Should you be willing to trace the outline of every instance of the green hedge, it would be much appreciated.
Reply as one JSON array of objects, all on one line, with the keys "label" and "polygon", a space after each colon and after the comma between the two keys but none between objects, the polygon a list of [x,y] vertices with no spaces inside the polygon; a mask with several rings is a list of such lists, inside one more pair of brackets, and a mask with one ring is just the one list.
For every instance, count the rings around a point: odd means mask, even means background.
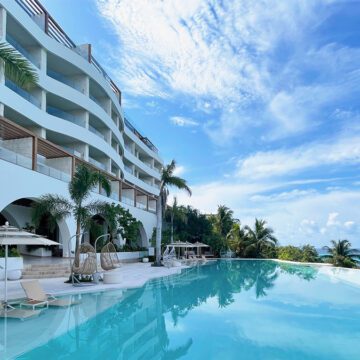
[{"label": "green hedge", "polygon": [[286,246],[282,246],[277,248],[277,255],[278,259],[283,260],[303,262],[315,262],[319,261],[319,257],[317,252],[315,248],[313,246],[309,245],[305,245],[301,247],[291,246],[293,245],[290,245]]}]

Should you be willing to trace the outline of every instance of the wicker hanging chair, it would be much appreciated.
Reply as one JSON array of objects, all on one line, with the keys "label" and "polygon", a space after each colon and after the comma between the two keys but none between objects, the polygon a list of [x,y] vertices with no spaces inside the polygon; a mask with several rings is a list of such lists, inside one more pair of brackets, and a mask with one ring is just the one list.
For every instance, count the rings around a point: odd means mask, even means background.
[{"label": "wicker hanging chair", "polygon": [[101,250],[100,261],[102,269],[106,271],[111,270],[113,270],[120,267],[121,265],[120,261],[118,257],[116,249],[113,243],[112,242],[108,242]]},{"label": "wicker hanging chair", "polygon": [[[85,275],[92,275],[97,272],[96,254],[95,250],[93,246],[89,244],[81,244],[78,249],[75,258],[76,258],[80,259],[79,266],[75,266],[75,260],[72,266],[72,271],[74,274]],[[81,255],[85,255],[86,256],[81,256]]]}]

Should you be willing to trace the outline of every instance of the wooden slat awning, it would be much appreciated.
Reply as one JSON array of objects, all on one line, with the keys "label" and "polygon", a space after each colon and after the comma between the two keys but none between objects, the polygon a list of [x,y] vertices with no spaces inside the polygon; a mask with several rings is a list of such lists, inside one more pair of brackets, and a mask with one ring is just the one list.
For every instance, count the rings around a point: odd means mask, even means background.
[{"label": "wooden slat awning", "polygon": [[48,159],[54,158],[71,157],[71,155],[59,147],[55,146],[47,141],[46,141],[42,139],[38,139],[38,144],[37,146],[38,154],[43,156]]},{"label": "wooden slat awning", "polygon": [[2,117],[0,117],[0,138],[4,140],[8,140],[25,138],[32,137],[32,133]]}]

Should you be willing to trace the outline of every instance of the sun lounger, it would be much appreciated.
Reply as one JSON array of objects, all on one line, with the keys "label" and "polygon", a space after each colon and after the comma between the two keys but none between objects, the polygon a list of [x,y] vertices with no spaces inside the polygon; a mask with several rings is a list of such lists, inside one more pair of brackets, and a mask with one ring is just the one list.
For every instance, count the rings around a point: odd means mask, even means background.
[{"label": "sun lounger", "polygon": [[73,302],[70,298],[64,299],[58,299],[51,295],[45,293],[40,284],[38,280],[34,280],[30,281],[22,281],[21,285],[24,290],[27,297],[26,301],[20,303],[20,307],[25,306],[33,307],[33,311],[37,306],[44,307],[42,306],[68,307],[76,304],[79,302]]},{"label": "sun lounger", "polygon": [[38,316],[41,312],[42,311],[36,310],[21,309],[10,307],[5,310],[4,306],[0,304],[0,318],[11,318],[23,320],[34,317]]}]

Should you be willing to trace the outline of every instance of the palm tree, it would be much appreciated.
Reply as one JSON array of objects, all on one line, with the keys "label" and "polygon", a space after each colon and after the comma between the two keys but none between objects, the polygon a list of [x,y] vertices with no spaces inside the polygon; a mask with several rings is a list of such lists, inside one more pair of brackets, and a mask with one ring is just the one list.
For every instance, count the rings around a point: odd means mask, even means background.
[{"label": "palm tree", "polygon": [[172,160],[171,163],[163,167],[161,177],[160,191],[156,206],[157,219],[156,236],[156,258],[155,265],[160,267],[161,263],[161,251],[162,229],[162,224],[164,212],[166,206],[167,198],[169,194],[168,187],[173,186],[179,189],[183,189],[191,196],[192,193],[190,188],[189,188],[185,179],[179,177],[174,175],[174,172],[176,168],[176,164],[175,160]]},{"label": "palm tree", "polygon": [[244,228],[242,227],[240,222],[235,222],[226,237],[227,243],[229,248],[233,251],[239,256],[243,256],[244,250],[245,250],[246,238],[246,233]]},{"label": "palm tree", "polygon": [[234,223],[233,216],[233,211],[224,205],[219,205],[217,210],[217,214],[215,216],[215,222],[214,226],[216,231],[217,232],[224,238],[226,237]]},{"label": "palm tree", "polygon": [[38,82],[38,76],[36,72],[29,62],[19,53],[14,49],[5,43],[0,43],[0,60],[4,61],[5,69],[5,76],[9,79],[14,82],[21,87],[25,88],[29,88],[36,85]]},{"label": "palm tree", "polygon": [[[42,217],[47,214],[51,214],[51,226],[55,227],[57,221],[61,220],[73,214],[76,222],[76,240],[75,255],[80,243],[80,233],[89,226],[92,216],[102,211],[106,202],[98,201],[93,201],[85,202],[91,196],[91,192],[95,186],[101,186],[109,196],[110,195],[111,187],[109,180],[102,173],[93,171],[84,165],[79,165],[69,185],[69,193],[71,201],[58,195],[48,194],[41,196],[38,202],[34,204],[33,215],[33,221],[36,227],[40,222]],[[76,256],[75,261],[75,266],[79,265],[79,260]]]},{"label": "palm tree", "polygon": [[345,240],[341,240],[335,241],[336,240],[331,240],[332,247],[326,246],[324,248],[329,253],[323,257],[329,257],[334,266],[350,267],[354,267],[356,264],[356,259],[360,259],[360,253],[355,250],[351,248],[351,244],[348,240],[344,239]]},{"label": "palm tree", "polygon": [[174,197],[173,203],[171,207],[168,207],[166,211],[167,213],[166,218],[170,217],[171,229],[171,235],[170,242],[173,243],[174,239],[174,221],[179,221],[183,223],[187,223],[187,215],[185,210],[184,212],[184,207],[178,206],[176,197]]},{"label": "palm tree", "polygon": [[274,248],[278,242],[273,234],[274,232],[272,228],[266,226],[266,221],[264,220],[255,219],[255,225],[253,230],[249,226],[245,226],[246,234],[247,238],[245,250],[245,255],[251,255],[257,257],[261,257],[263,254],[263,252],[270,248]]}]

